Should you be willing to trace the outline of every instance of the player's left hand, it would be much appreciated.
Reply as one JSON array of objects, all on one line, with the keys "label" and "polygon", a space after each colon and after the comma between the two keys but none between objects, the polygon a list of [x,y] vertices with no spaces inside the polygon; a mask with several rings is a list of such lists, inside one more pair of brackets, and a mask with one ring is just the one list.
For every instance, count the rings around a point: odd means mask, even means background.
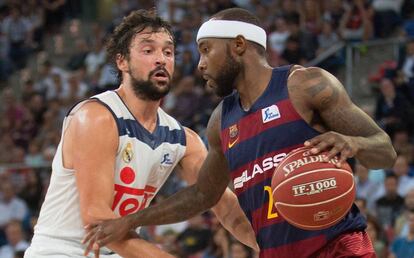
[{"label": "player's left hand", "polygon": [[338,167],[349,158],[354,157],[358,151],[358,147],[355,141],[354,137],[344,135],[336,132],[330,131],[317,136],[304,142],[304,145],[311,148],[311,154],[317,154],[321,152],[328,151],[328,153],[324,160],[324,161],[328,161],[337,155],[339,155],[339,162],[335,164]]},{"label": "player's left hand", "polygon": [[83,240],[82,239],[82,244],[87,244],[84,255],[86,256],[91,250],[97,251],[99,248],[104,246],[111,242],[121,240],[125,238],[128,234],[131,228],[126,218],[126,217],[108,220],[99,223],[89,224],[85,226],[86,234]]}]

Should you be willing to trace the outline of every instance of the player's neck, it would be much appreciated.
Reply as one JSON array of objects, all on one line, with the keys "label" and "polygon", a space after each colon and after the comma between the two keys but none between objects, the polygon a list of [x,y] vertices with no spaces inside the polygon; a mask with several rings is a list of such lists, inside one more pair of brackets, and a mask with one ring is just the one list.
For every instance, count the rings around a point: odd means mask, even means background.
[{"label": "player's neck", "polygon": [[151,132],[155,131],[157,120],[157,112],[160,105],[160,100],[156,101],[144,100],[137,97],[131,88],[121,84],[117,91],[119,95],[128,108],[132,114],[144,128]]},{"label": "player's neck", "polygon": [[245,64],[245,68],[242,74],[237,79],[236,86],[237,84],[237,91],[239,92],[241,103],[243,109],[248,110],[263,93],[267,87],[271,78],[272,72],[272,67],[269,66],[266,61],[259,61]]}]

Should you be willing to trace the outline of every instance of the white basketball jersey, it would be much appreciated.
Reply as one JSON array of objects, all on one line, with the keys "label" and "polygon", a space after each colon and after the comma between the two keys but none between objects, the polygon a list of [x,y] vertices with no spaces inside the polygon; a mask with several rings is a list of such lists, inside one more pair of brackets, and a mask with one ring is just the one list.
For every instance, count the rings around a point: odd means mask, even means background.
[{"label": "white basketball jersey", "polygon": [[[133,116],[117,93],[113,91],[108,91],[91,98],[100,102],[110,110],[113,115],[118,127],[119,143],[116,158],[114,185],[114,200],[112,208],[116,214],[123,216],[135,212],[148,206],[175,166],[181,159],[185,153],[186,143],[185,131],[176,120],[159,108],[157,113],[158,119],[155,131],[151,133],[144,128]],[[84,230],[80,213],[79,197],[75,180],[75,171],[63,167],[62,158],[62,138],[52,164],[52,174],[49,188],[38,219],[32,245],[34,244],[37,236],[43,236],[57,238],[79,244],[80,250],[84,249],[80,242],[84,234]],[[69,122],[71,116],[67,116],[63,122],[62,136]],[[82,103],[76,105],[73,111],[80,108]]]}]

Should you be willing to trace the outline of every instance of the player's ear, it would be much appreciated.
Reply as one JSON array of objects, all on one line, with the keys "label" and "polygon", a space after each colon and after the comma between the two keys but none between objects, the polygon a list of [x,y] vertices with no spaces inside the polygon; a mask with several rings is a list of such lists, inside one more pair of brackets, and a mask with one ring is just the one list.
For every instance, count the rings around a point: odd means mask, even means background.
[{"label": "player's ear", "polygon": [[232,46],[234,53],[238,54],[236,55],[241,55],[245,52],[247,47],[247,42],[243,35],[238,35],[232,42]]},{"label": "player's ear", "polygon": [[128,62],[126,57],[118,53],[116,56],[116,62],[118,69],[124,72],[127,72],[129,68],[128,66]]}]

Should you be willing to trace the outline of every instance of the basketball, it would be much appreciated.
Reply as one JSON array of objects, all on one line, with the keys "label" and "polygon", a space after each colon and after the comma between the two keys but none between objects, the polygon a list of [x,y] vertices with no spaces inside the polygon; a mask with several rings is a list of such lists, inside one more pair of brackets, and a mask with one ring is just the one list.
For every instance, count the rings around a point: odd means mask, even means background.
[{"label": "basketball", "polygon": [[332,158],[329,162],[324,162],[323,159],[327,153],[320,153],[315,155],[310,152],[310,148],[303,147],[292,151],[286,156],[276,168],[272,178],[272,184],[273,196],[278,213],[289,223],[299,228],[307,230],[320,230],[331,226],[337,223],[347,214],[353,203],[355,196],[355,185],[352,171],[349,165],[345,161],[339,168],[334,165],[339,161],[337,157]]}]

